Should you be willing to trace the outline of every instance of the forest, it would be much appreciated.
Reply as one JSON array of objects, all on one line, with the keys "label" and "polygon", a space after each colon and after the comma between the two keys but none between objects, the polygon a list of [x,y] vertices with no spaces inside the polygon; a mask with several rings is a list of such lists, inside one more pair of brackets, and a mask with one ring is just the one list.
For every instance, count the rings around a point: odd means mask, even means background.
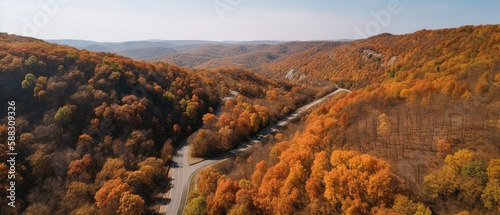
[{"label": "forest", "polygon": [[264,146],[201,172],[195,188],[190,193],[186,214],[447,214],[500,214],[500,110],[500,25],[486,25],[437,30],[424,30],[405,35],[383,34],[366,39],[352,42],[330,50],[308,56],[303,52],[267,66],[258,72],[272,76],[280,73],[282,78],[291,69],[296,69],[312,78],[323,78],[350,89],[354,93],[339,95],[315,109],[296,126],[296,130],[278,133]]},{"label": "forest", "polygon": [[[194,61],[209,52],[213,65],[223,67],[190,69],[164,62],[137,61],[112,53],[96,52],[48,43],[37,39],[0,33],[0,108],[7,111],[8,101],[16,101],[15,117],[8,117],[6,111],[0,112],[0,174],[9,175],[8,141],[12,133],[8,122],[15,118],[16,177],[16,208],[8,207],[8,198],[0,198],[0,214],[155,214],[160,200],[158,196],[172,188],[168,172],[175,148],[190,136],[192,157],[209,158],[234,149],[259,131],[302,106],[340,87],[353,91],[339,94],[314,108],[299,120],[248,151],[199,172],[196,183],[190,193],[184,214],[500,214],[500,24],[435,30],[425,30],[403,35],[382,34],[365,39],[348,42],[324,42],[296,43],[267,47],[249,53],[246,46],[200,48]],[[8,197],[9,179],[3,176],[0,180],[0,194]],[[233,67],[235,59],[248,62],[248,69]],[[218,51],[232,53],[243,53],[240,57]],[[292,72],[297,78],[285,78]]]},{"label": "forest", "polygon": [[[148,63],[127,58],[111,53],[100,53],[47,43],[41,40],[2,33],[0,37],[0,101],[16,101],[15,128],[16,148],[19,152],[16,158],[16,208],[9,208],[7,198],[0,199],[0,214],[155,214],[158,202],[157,195],[168,191],[170,185],[167,173],[175,147],[205,123],[209,127],[210,116],[221,107],[229,110],[217,121],[224,129],[215,132],[234,133],[232,141],[219,144],[217,149],[223,151],[238,144],[235,138],[243,138],[293,109],[297,105],[305,103],[321,94],[318,89],[279,81],[272,81],[246,70],[223,69],[196,71],[165,63]],[[5,111],[0,118],[1,174],[8,175],[7,152],[8,118]],[[240,96],[223,104],[221,100],[232,90],[239,92]],[[8,177],[2,177],[0,193],[6,197],[9,183]],[[214,154],[202,147],[213,147],[199,143],[202,155]],[[235,115],[242,119],[236,124],[228,123]],[[7,103],[1,105],[2,109],[7,109]]]},{"label": "forest", "polygon": [[[166,64],[150,64],[125,58],[109,53],[96,53],[47,43],[40,40],[5,34],[0,34],[0,70],[2,82],[10,85],[2,85],[1,101],[15,100],[16,104],[16,148],[20,151],[16,161],[17,201],[15,209],[7,208],[6,198],[1,199],[1,214],[78,214],[139,214],[144,213],[151,204],[154,190],[168,190],[168,179],[165,175],[176,142],[201,125],[201,116],[219,103],[219,90],[211,81],[178,66]],[[5,143],[7,127],[4,121],[0,127],[0,140]],[[7,163],[1,162],[0,169],[3,175],[8,171]],[[6,160],[7,146],[2,144],[2,160]],[[2,176],[2,187],[6,186],[8,180]],[[2,188],[0,192],[6,197],[6,190]]]},{"label": "forest", "polygon": [[277,121],[306,103],[327,93],[333,91],[336,87],[330,87],[319,89],[313,87],[302,85],[295,85],[284,81],[267,79],[254,73],[241,69],[236,68],[234,69],[203,69],[197,70],[198,73],[208,77],[213,77],[215,81],[229,87],[239,93],[237,97],[227,100],[220,108],[217,113],[208,113],[203,116],[203,126],[197,131],[196,136],[191,142],[192,147],[191,152],[192,156],[209,158],[229,151],[239,146],[239,144],[247,140],[261,129],[272,123]]}]

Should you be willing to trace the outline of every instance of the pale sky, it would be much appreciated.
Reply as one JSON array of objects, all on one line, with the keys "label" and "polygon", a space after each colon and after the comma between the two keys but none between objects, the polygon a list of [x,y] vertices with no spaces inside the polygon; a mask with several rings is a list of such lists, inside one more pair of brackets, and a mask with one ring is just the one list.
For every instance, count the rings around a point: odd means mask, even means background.
[{"label": "pale sky", "polygon": [[456,27],[465,25],[500,24],[500,1],[496,0],[475,1],[457,0],[445,0],[441,1],[425,0],[364,0],[350,1],[328,0],[191,0],[63,0],[0,0],[0,32],[34,37],[44,39],[78,39],[111,42],[154,39],[173,40],[186,40],[190,39],[224,41],[275,40],[324,40],[361,38],[385,32],[396,34],[410,33],[422,29],[432,29]]}]

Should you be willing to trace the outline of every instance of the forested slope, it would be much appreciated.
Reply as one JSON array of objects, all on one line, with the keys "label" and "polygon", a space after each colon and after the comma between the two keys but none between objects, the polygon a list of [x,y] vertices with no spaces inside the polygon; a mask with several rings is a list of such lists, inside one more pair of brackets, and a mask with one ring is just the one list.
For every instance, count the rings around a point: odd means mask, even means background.
[{"label": "forested slope", "polygon": [[[254,161],[253,155],[244,155],[233,160],[238,162],[229,177],[225,175],[228,171],[225,166],[209,169],[201,173],[197,188],[191,195],[191,201],[185,212],[204,211],[209,214],[440,214],[498,214],[500,210],[500,144],[500,25],[468,26],[459,28],[429,31],[425,30],[406,35],[393,35],[385,34],[349,43],[332,50],[315,54],[307,58],[291,58],[269,65],[264,73],[285,73],[292,68],[307,72],[309,76],[328,79],[353,90],[353,93],[340,95],[319,107],[307,117],[304,129],[285,139],[278,133],[274,139],[276,143],[260,162]],[[247,174],[249,168],[253,168],[253,173]]]},{"label": "forested slope", "polygon": [[[135,61],[109,53],[97,53],[49,44],[36,39],[0,34],[0,73],[2,109],[6,109],[7,101],[16,101],[16,147],[18,154],[16,165],[17,174],[16,181],[16,208],[7,208],[6,198],[1,198],[1,214],[24,211],[39,214],[95,214],[97,210],[104,214],[133,210],[137,213],[144,212],[154,193],[167,190],[166,167],[173,151],[173,144],[201,125],[203,114],[218,105],[220,96],[215,85],[208,80],[188,70],[169,64],[152,64]],[[7,140],[7,119],[5,110],[1,116],[0,138],[3,143]],[[7,148],[2,143],[1,167],[1,173],[7,175]],[[2,177],[2,195],[6,196],[7,177]],[[136,208],[127,207],[126,203],[135,204]]]},{"label": "forested slope", "polygon": [[302,85],[298,85],[283,81],[270,80],[262,76],[243,69],[202,69],[196,71],[206,77],[212,77],[215,81],[236,91],[239,95],[234,98],[227,100],[219,109],[220,114],[208,113],[203,116],[203,125],[196,135],[196,138],[191,141],[191,151],[193,156],[200,157],[209,157],[218,155],[231,150],[239,146],[241,142],[247,140],[261,129],[277,121],[293,111],[317,98],[336,89],[334,86],[318,89],[313,87]]},{"label": "forested slope", "polygon": [[[155,212],[156,194],[166,192],[169,188],[167,173],[175,146],[204,124],[214,123],[214,113],[221,105],[225,115],[216,123],[224,128],[217,132],[232,140],[199,143],[199,155],[207,156],[227,150],[238,145],[240,140],[287,113],[321,95],[326,91],[281,81],[273,81],[244,69],[231,69],[191,70],[167,63],[148,63],[127,58],[111,53],[98,53],[47,43],[40,40],[1,33],[0,38],[0,97],[2,109],[7,110],[7,101],[15,101],[15,118],[8,117],[6,112],[0,113],[0,140],[5,143],[9,137],[9,120],[15,120],[15,134],[16,170],[16,208],[7,206],[8,198],[1,199],[0,214],[150,214]],[[7,177],[10,166],[7,161],[10,149],[2,143],[0,172]],[[231,89],[237,91],[240,96],[222,104],[221,98],[227,96]],[[4,177],[0,179],[2,195],[7,196],[7,189],[11,180]]]},{"label": "forested slope", "polygon": [[[368,39],[350,42],[340,47],[314,53],[298,53],[275,62],[264,66],[264,72],[268,74],[281,74],[282,78],[291,69],[296,69],[306,73],[310,76],[332,80],[348,88],[364,87],[369,84],[382,82],[390,78],[395,81],[402,81],[408,79],[435,79],[452,75],[459,81],[464,80],[476,80],[483,74],[479,71],[471,71],[471,69],[482,70],[492,69],[491,64],[498,64],[497,52],[499,48],[498,25],[489,25],[485,26],[466,26],[454,29],[431,30],[422,30],[411,34],[401,35],[381,34]],[[442,83],[453,82],[449,80]],[[475,75],[469,78],[468,75]]]}]

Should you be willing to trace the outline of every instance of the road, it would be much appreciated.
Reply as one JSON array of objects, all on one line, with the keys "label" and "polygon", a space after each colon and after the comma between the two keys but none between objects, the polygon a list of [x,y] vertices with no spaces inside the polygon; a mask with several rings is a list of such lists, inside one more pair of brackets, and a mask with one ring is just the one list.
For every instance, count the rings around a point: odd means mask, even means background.
[{"label": "road", "polygon": [[[186,140],[181,144],[175,153],[170,171],[171,171],[172,181],[172,188],[169,192],[170,203],[166,207],[164,206],[160,207],[160,212],[169,215],[173,215],[175,214],[182,215],[186,204],[187,204],[187,200],[189,184],[195,172],[207,166],[215,164],[225,159],[236,155],[250,148],[255,144],[260,142],[259,140],[267,135],[271,134],[286,126],[304,112],[321,103],[335,95],[342,92],[352,92],[345,89],[339,88],[333,92],[302,107],[270,126],[260,131],[252,138],[235,149],[229,152],[214,158],[204,160],[200,162],[190,165],[188,163],[189,144]],[[238,94],[233,91],[232,96],[236,96]],[[225,100],[231,97],[226,97]]]}]

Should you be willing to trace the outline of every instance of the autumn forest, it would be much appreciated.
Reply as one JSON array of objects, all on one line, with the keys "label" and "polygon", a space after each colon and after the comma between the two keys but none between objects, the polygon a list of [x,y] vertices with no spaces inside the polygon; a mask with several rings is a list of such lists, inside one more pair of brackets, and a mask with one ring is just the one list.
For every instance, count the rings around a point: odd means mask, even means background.
[{"label": "autumn forest", "polygon": [[[213,158],[230,151],[255,138],[256,134],[305,105],[339,88],[352,91],[338,94],[316,106],[286,127],[260,139],[252,148],[197,171],[190,187],[184,214],[459,214],[500,214],[500,25],[485,25],[436,30],[425,30],[403,35],[382,34],[361,40],[337,42],[296,42],[273,45],[207,46],[185,54],[144,60],[136,60],[108,52],[95,52],[0,32],[0,108],[7,110],[7,100],[16,102],[16,208],[8,207],[9,198],[0,198],[0,214],[157,214],[161,205],[168,204],[162,196],[173,188],[171,172],[175,150],[187,140],[190,146],[189,157],[200,160]],[[3,110],[0,114],[0,195],[8,197],[9,175],[9,118]]]}]

